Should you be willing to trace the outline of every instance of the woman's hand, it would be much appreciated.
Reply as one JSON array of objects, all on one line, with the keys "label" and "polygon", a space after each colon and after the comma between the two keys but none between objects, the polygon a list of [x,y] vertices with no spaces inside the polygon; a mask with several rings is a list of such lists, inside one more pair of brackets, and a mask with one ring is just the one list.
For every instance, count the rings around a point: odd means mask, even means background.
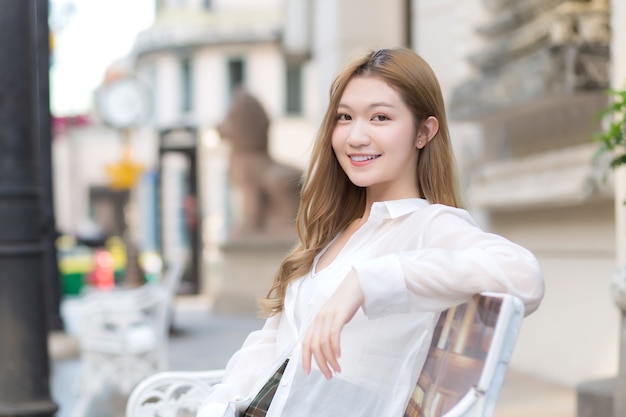
[{"label": "woman's hand", "polygon": [[303,341],[303,356],[302,361],[305,374],[310,375],[312,355],[321,371],[328,380],[332,377],[333,371],[337,373],[341,371],[338,360],[341,354],[340,349],[340,335],[344,325],[351,320],[362,303],[364,297],[356,273],[351,271],[316,316]]}]

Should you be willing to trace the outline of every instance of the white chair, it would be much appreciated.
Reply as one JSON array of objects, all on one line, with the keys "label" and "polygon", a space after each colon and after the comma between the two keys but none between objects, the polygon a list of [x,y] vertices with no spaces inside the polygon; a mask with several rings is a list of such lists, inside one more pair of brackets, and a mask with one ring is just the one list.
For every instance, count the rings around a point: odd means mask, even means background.
[{"label": "white chair", "polygon": [[168,366],[168,340],[171,317],[171,305],[184,271],[184,262],[172,262],[167,265],[165,273],[159,282],[149,283],[134,289],[87,293],[81,301],[79,310],[80,318],[78,333],[81,358],[81,374],[79,382],[79,397],[72,411],[72,417],[86,417],[93,399],[105,389],[112,388],[121,394],[128,395],[134,386],[142,380],[156,372],[165,371]]},{"label": "white chair", "polygon": [[[475,296],[468,302],[447,310],[440,315],[425,365],[407,406],[405,417],[492,417],[508,365],[524,317],[524,307],[520,300],[509,294],[483,293]],[[194,416],[213,384],[218,383],[223,375],[223,369],[203,372],[165,372],[154,375],[141,382],[131,393],[126,408],[126,417],[173,417]]]}]

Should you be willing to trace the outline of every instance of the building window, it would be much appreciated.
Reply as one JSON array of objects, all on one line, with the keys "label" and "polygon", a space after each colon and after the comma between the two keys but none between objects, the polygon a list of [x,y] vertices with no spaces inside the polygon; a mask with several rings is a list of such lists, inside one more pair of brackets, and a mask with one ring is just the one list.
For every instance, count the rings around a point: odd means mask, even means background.
[{"label": "building window", "polygon": [[229,97],[231,97],[233,92],[238,86],[245,85],[245,62],[243,58],[231,58],[228,62]]},{"label": "building window", "polygon": [[303,87],[302,76],[302,64],[298,63],[288,63],[286,69],[286,78],[285,76],[286,84],[285,89],[286,95],[285,99],[286,107],[286,115],[301,115],[303,111],[302,94]]},{"label": "building window", "polygon": [[192,111],[193,107],[193,75],[192,60],[189,58],[185,58],[181,60],[180,67],[180,73],[181,87],[180,85],[181,97],[180,106],[181,112],[187,113]]}]

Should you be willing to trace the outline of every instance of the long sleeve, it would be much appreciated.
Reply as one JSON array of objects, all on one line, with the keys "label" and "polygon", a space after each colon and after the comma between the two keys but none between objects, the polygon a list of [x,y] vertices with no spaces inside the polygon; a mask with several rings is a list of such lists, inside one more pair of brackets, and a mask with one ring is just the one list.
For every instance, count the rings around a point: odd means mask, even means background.
[{"label": "long sleeve", "polygon": [[214,386],[198,411],[197,417],[224,417],[228,407],[248,399],[255,393],[251,392],[256,386],[260,378],[264,376],[272,366],[275,359],[277,330],[281,314],[277,314],[266,321],[262,329],[251,333],[246,339],[241,347],[231,358],[226,367],[224,377],[220,384]]},{"label": "long sleeve", "polygon": [[393,313],[416,311],[432,311],[441,310],[465,301],[473,294],[486,291],[509,293],[518,297],[524,302],[526,315],[536,310],[543,296],[544,288],[543,280],[537,260],[530,251],[500,236],[482,231],[465,210],[440,207],[424,220],[419,243],[417,249],[384,255],[353,266],[358,276],[364,295],[363,310],[368,317],[374,318]]}]

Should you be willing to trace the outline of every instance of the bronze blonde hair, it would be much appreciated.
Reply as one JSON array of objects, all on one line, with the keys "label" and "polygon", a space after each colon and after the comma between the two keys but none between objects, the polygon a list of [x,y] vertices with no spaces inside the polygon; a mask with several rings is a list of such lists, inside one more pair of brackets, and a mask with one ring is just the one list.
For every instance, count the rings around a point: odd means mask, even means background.
[{"label": "bronze blonde hair", "polygon": [[414,116],[416,128],[428,117],[433,116],[439,121],[439,131],[418,154],[417,181],[418,189],[422,197],[432,202],[457,207],[455,165],[451,147],[443,99],[438,80],[429,65],[414,51],[403,48],[374,51],[348,65],[337,77],[331,86],[329,103],[316,138],[307,174],[303,186],[300,205],[296,220],[299,242],[293,251],[282,262],[273,283],[265,299],[260,300],[263,315],[270,316],[282,311],[288,284],[308,273],[315,257],[333,238],[353,221],[364,213],[366,190],[353,184],[342,169],[333,151],[331,140],[336,121],[336,114],[339,102],[348,82],[355,76],[368,76],[380,78],[397,91]]}]

